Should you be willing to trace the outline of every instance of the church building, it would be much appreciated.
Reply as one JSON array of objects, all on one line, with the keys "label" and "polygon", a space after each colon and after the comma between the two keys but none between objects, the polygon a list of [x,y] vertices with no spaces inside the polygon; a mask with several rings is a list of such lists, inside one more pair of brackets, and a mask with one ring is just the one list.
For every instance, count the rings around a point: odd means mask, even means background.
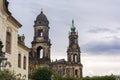
[{"label": "church building", "polygon": [[46,16],[43,12],[42,10],[41,12],[37,17],[34,23],[34,35],[32,43],[32,47],[29,58],[29,77],[35,69],[39,67],[48,67],[50,68],[60,75],[60,76],[65,77],[65,76],[69,77],[73,77],[82,78],[82,67],[83,67],[81,63],[81,53],[80,48],[78,42],[78,33],[76,31],[76,27],[74,25],[74,20],[72,20],[72,24],[70,33],[69,34],[69,43],[67,51],[67,61],[64,60],[66,59],[57,60],[53,62],[51,62],[50,52],[51,44],[49,37],[49,31],[50,27],[49,26],[49,22]]},{"label": "church building", "polygon": [[[69,44],[66,51],[67,51],[66,56],[67,56],[67,60],[63,59],[57,60],[56,58],[56,61],[51,61],[51,41],[49,37],[49,31],[50,29],[49,22],[46,16],[43,12],[42,10],[40,14],[39,14],[34,22],[34,24],[33,28],[34,32],[33,41],[31,41],[32,48],[28,48],[25,44],[25,37],[23,33],[23,35],[19,35],[18,32],[19,30],[22,26],[12,15],[9,11],[8,8],[8,4],[7,0],[0,0],[0,42],[1,40],[4,46],[2,50],[4,53],[5,51],[5,56],[7,59],[7,63],[8,63],[5,68],[2,68],[2,70],[7,69],[15,73],[16,76],[21,78],[25,80],[28,80],[28,76],[30,79],[30,77],[34,70],[38,68],[39,67],[47,67],[51,69],[61,76],[64,77],[71,77],[82,78],[82,69],[83,67],[81,63],[81,52],[80,47],[78,43],[78,33],[74,24],[74,20],[72,20],[72,25],[68,36],[69,40]],[[1,54],[0,56],[1,58]]]}]

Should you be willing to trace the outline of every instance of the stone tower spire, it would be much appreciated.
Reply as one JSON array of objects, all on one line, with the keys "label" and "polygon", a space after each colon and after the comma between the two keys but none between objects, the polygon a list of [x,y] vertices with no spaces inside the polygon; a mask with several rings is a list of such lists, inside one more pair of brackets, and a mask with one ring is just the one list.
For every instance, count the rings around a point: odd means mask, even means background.
[{"label": "stone tower spire", "polygon": [[75,74],[73,74],[74,78],[75,76],[78,77],[82,77],[82,70],[81,57],[81,53],[80,48],[78,42],[78,33],[74,30],[76,29],[74,25],[74,20],[72,20],[72,24],[70,33],[69,34],[69,45],[67,51],[67,60],[70,66],[71,64],[73,66],[74,64],[74,69],[79,67],[80,68],[72,71],[74,72],[75,70]]},{"label": "stone tower spire", "polygon": [[76,27],[75,29],[74,22],[74,20],[72,20],[71,32],[69,34],[69,46],[67,51],[68,53],[68,61],[70,61],[72,63],[81,63],[80,60],[80,52],[81,54],[80,48],[78,42],[78,34],[79,33],[75,32]]}]

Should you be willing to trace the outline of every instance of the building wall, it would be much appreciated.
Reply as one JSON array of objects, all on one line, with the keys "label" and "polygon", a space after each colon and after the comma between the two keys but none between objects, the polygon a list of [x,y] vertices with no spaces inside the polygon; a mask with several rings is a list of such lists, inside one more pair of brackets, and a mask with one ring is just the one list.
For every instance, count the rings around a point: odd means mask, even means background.
[{"label": "building wall", "polygon": [[[81,71],[82,73],[81,69],[82,71],[82,66],[77,65],[79,66],[75,65],[72,65],[74,66],[65,66],[67,67],[65,68],[70,70],[69,71],[68,73],[67,70],[66,70],[65,74],[66,72],[66,76],[77,77],[78,78],[82,78],[82,74]],[[77,73],[76,71],[77,69]]]},{"label": "building wall", "polygon": [[[52,67],[51,65],[52,70],[56,72],[58,74],[63,77],[69,77],[82,78],[82,66],[78,65],[79,64],[74,65],[72,64],[68,64],[68,62],[64,63],[56,63],[58,62],[54,63],[56,62],[52,63]],[[77,73],[76,71],[77,69]]]},{"label": "building wall", "polygon": [[[19,43],[18,47],[18,51],[17,56],[16,58],[18,62],[18,54],[21,54],[21,68],[18,67],[18,63],[16,64],[17,72],[15,73],[19,74],[20,73],[22,77],[26,76],[26,80],[28,80],[28,62],[29,64],[28,59],[29,61],[28,57],[28,53],[29,49],[22,48],[20,45]],[[23,68],[24,62],[23,63],[24,57],[26,57],[26,69]]]},{"label": "building wall", "polygon": [[53,65],[52,66],[52,70],[61,76],[64,77],[66,76],[66,64],[56,64],[52,63]]},{"label": "building wall", "polygon": [[[5,8],[5,4],[4,1],[6,0],[0,0],[0,38],[3,43],[4,47],[3,48],[3,52],[5,52],[5,56],[9,59],[7,60],[10,64],[9,66],[8,64],[6,68],[16,73],[16,74],[21,73],[23,77],[23,75],[27,75],[25,76],[28,77],[28,50],[25,49],[20,46],[18,46],[18,29],[20,28],[20,24],[19,26],[18,23],[11,15],[7,13],[5,9],[7,8]],[[25,71],[23,68],[18,68],[18,53],[21,53],[22,55],[22,59],[24,55],[25,57],[26,55],[27,63],[27,67]],[[6,35],[7,31],[11,33],[11,51],[10,53],[6,53],[6,48],[5,50],[6,46]],[[26,80],[28,80],[27,77]]]}]

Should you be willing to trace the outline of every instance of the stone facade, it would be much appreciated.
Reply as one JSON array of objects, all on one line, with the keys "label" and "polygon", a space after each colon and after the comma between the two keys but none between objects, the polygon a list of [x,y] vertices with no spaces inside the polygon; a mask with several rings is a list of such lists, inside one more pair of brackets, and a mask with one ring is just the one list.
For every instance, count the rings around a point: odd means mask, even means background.
[{"label": "stone facade", "polygon": [[[26,66],[28,67],[28,56],[29,48],[24,45],[25,44],[21,44],[19,43],[18,42],[18,30],[21,26],[21,25],[11,14],[8,10],[8,2],[5,0],[0,0],[0,38],[3,43],[4,46],[3,51],[4,53],[5,51],[5,56],[9,59],[7,60],[9,63],[9,65],[7,65],[6,69],[8,69],[16,73],[17,76],[19,74],[20,76],[18,77],[23,77],[27,80],[28,80],[28,69],[29,68],[23,69],[23,56],[26,56]],[[18,67],[18,56],[19,52],[21,55],[21,66],[22,64],[21,68]],[[22,45],[23,45],[25,46],[23,47]],[[9,42],[9,46],[8,44]],[[11,49],[8,49],[9,48]]]}]

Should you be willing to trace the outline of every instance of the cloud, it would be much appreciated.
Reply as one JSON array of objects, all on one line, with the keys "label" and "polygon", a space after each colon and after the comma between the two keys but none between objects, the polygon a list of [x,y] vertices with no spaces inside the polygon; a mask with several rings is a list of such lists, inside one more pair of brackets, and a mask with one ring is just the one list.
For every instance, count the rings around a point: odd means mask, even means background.
[{"label": "cloud", "polygon": [[99,33],[119,33],[120,31],[120,27],[114,26],[115,27],[104,26],[106,25],[101,26],[97,25],[99,26],[95,26],[94,25],[90,26],[91,28],[86,31],[89,33],[96,33],[94,34]]},{"label": "cloud", "polygon": [[112,38],[114,39],[110,40],[104,41],[106,40],[100,41],[93,41],[89,42],[86,44],[82,46],[82,51],[88,53],[99,55],[104,54],[120,54],[119,51],[120,53],[120,38]]},{"label": "cloud", "polygon": [[101,28],[97,27],[93,29],[89,29],[88,32],[93,33],[103,33],[101,32],[105,33],[103,32],[108,32],[112,33],[115,32],[115,31],[108,28]]},{"label": "cloud", "polygon": [[93,55],[89,54],[84,56],[83,55],[82,53],[82,60],[84,76],[96,76],[100,75],[98,76],[107,75],[112,75],[110,74],[118,75],[120,72],[119,68],[120,66],[120,61],[119,63],[120,59],[119,57],[120,55],[115,56],[117,55]]},{"label": "cloud", "polygon": [[115,29],[119,30],[117,31],[120,31],[120,27],[119,27]]}]

